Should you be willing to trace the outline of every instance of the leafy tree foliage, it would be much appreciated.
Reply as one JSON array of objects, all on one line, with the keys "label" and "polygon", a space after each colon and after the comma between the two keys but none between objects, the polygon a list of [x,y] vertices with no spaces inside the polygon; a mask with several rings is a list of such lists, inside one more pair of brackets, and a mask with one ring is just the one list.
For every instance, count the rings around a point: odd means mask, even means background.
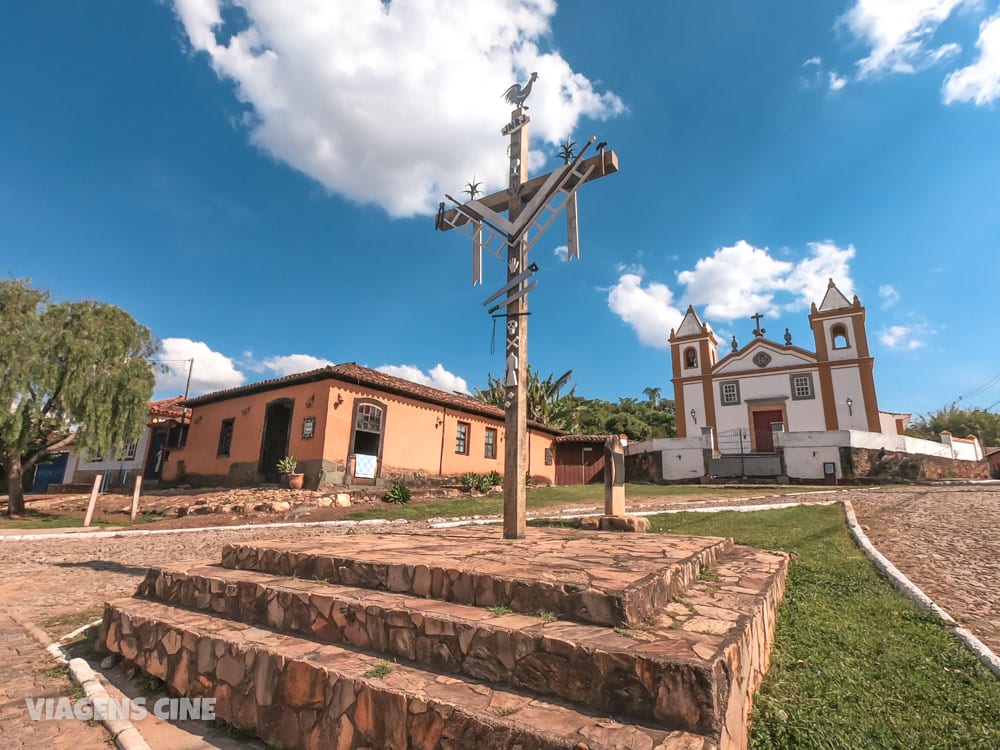
[{"label": "leafy tree foliage", "polygon": [[[527,386],[528,412],[529,418],[573,434],[625,434],[632,440],[644,440],[653,437],[668,437],[675,435],[674,401],[660,398],[660,388],[644,388],[645,401],[630,397],[623,397],[616,403],[577,396],[575,386],[565,393],[561,393],[572,377],[571,370],[558,377],[550,375],[543,380],[529,364]],[[484,402],[503,408],[505,397],[505,387],[502,379],[489,376],[486,390],[474,389],[474,397]]]},{"label": "leafy tree foliage", "polygon": [[974,435],[981,437],[985,446],[1000,446],[1000,414],[979,408],[968,410],[959,409],[953,404],[930,414],[920,416],[913,420],[907,431],[913,435],[937,441],[940,432],[947,430],[957,437],[964,437]]},{"label": "leafy tree foliage", "polygon": [[156,348],[147,329],[118,307],[91,301],[53,303],[45,292],[32,288],[29,282],[18,280],[0,280],[0,405],[0,454],[4,459],[9,491],[8,515],[24,513],[23,476],[38,461],[72,442],[78,451],[95,455],[109,455],[114,448],[138,439],[146,420],[146,408],[155,383],[149,360]]}]

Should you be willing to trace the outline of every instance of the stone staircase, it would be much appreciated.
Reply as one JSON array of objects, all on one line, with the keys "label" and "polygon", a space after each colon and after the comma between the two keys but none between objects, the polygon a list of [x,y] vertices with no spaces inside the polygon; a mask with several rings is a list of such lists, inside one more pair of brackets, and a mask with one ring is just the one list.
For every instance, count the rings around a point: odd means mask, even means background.
[{"label": "stone staircase", "polygon": [[382,748],[659,749],[745,748],[751,699],[767,667],[777,605],[784,590],[786,556],[734,545],[729,539],[529,529],[526,540],[502,540],[498,528],[334,536],[323,542],[227,544],[219,563],[191,562],[151,569],[134,598],[109,604],[98,643],[167,683],[176,695],[216,697],[216,715],[282,748]]}]

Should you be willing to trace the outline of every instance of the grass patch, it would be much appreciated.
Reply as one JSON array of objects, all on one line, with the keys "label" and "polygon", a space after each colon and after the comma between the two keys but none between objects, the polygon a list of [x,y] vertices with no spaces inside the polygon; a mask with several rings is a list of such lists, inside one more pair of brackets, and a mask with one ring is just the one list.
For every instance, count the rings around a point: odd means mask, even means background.
[{"label": "grass patch", "polygon": [[486,607],[486,610],[496,616],[500,616],[514,613],[510,607],[503,605],[496,605],[498,606]]},{"label": "grass patch", "polygon": [[44,619],[39,623],[46,633],[57,639],[82,626],[100,619],[103,615],[104,609],[103,605],[97,605],[84,610],[52,616]]},{"label": "grass patch", "polygon": [[393,664],[383,660],[365,672],[363,676],[367,678],[372,678],[383,679],[393,670]]},{"label": "grass patch", "polygon": [[[468,497],[441,499],[424,502],[411,501],[409,505],[377,508],[351,513],[349,517],[354,520],[377,519],[389,519],[425,520],[429,518],[482,515],[501,515],[503,506],[503,498],[496,495],[484,497]],[[658,497],[667,498],[685,498],[702,496],[708,498],[744,497],[748,495],[766,493],[780,494],[808,491],[801,487],[764,488],[756,490],[721,488],[689,485],[666,485],[626,484],[626,496],[633,499]],[[569,504],[604,504],[604,485],[594,485],[561,487],[527,488],[526,505],[529,510],[546,510]]]},{"label": "grass patch", "polygon": [[786,594],[778,614],[777,633],[771,666],[755,702],[750,747],[758,749],[839,748],[1000,748],[1000,682],[937,620],[896,593],[854,545],[847,531],[841,506],[808,506],[750,513],[674,514],[651,517],[652,529],[659,532],[733,537],[735,542],[793,553]]},{"label": "grass patch", "polygon": [[[84,518],[55,514],[46,514],[29,511],[24,516],[12,518],[5,515],[0,515],[0,529],[18,529],[33,530],[55,528],[82,527]],[[112,525],[111,521],[95,518],[91,521],[91,526],[105,526]]]}]

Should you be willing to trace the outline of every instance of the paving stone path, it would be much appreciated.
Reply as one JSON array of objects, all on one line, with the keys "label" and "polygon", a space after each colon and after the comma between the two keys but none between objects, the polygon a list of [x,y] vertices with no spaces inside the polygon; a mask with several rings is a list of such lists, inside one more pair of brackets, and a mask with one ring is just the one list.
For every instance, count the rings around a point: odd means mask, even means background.
[{"label": "paving stone path", "polygon": [[916,486],[852,494],[851,500],[861,525],[875,546],[926,594],[995,652],[1000,654],[1000,488],[993,486],[963,486],[941,487]]},{"label": "paving stone path", "polygon": [[[816,496],[815,500],[851,499],[863,528],[878,548],[933,599],[998,653],[1000,650],[1000,488],[966,487],[912,487]],[[96,618],[104,601],[132,595],[150,565],[186,560],[216,558],[224,544],[266,539],[285,540],[319,539],[346,533],[342,527],[234,530],[222,528],[201,533],[101,539],[55,539],[27,542],[0,542],[0,604],[21,618],[42,625],[53,617],[91,611]],[[7,647],[0,651],[0,747],[25,748],[48,747],[105,748],[103,729],[80,722],[30,722],[24,706],[25,697],[55,696],[66,689],[66,679],[38,672],[51,664],[43,649],[0,607],[0,641]],[[367,530],[394,533],[426,528],[426,523]],[[649,497],[641,499],[645,510],[654,505]],[[664,503],[664,507],[682,505],[676,501]],[[72,627],[49,634],[61,636]]]}]

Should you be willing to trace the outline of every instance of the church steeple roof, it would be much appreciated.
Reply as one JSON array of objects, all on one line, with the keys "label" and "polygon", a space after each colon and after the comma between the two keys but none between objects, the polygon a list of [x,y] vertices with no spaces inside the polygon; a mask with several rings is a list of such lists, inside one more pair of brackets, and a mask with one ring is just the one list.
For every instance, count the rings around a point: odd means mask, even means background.
[{"label": "church steeple roof", "polygon": [[706,327],[700,319],[694,309],[690,304],[674,336],[679,337],[703,334],[707,332]]},{"label": "church steeple roof", "polygon": [[853,307],[852,304],[846,297],[837,287],[832,278],[830,278],[827,291],[818,309],[820,311],[828,311]]}]

